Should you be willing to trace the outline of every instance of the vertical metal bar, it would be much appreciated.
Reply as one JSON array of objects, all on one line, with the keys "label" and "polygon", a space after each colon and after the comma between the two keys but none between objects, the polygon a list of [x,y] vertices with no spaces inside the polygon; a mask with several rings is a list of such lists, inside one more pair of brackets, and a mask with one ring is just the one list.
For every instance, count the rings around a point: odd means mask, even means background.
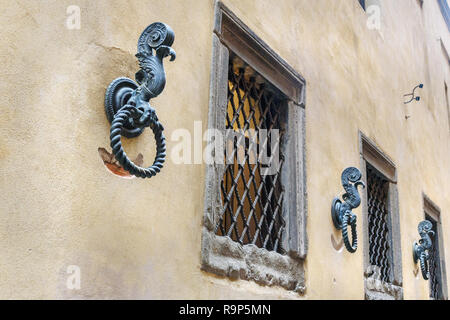
[{"label": "vertical metal bar", "polygon": [[426,219],[432,222],[433,228],[432,230],[435,232],[434,238],[433,245],[430,251],[430,258],[429,263],[430,277],[429,281],[430,283],[430,298],[437,300],[442,299],[441,271],[440,268],[439,245],[439,231],[437,227],[437,221],[431,216],[426,214]]},{"label": "vertical metal bar", "polygon": [[[284,217],[281,215],[284,192],[279,178],[283,161],[280,161],[280,169],[272,176],[262,176],[261,171],[261,165],[258,161],[253,167],[249,162],[250,153],[246,142],[244,163],[235,164],[226,164],[225,174],[222,178],[221,187],[223,206],[216,232],[220,235],[227,235],[233,240],[242,244],[257,243],[262,247],[279,252],[284,251],[280,245],[285,225]],[[240,65],[239,73],[236,73],[233,63],[234,59],[231,55],[228,73],[228,108],[226,114],[226,129],[238,129],[244,131],[248,130],[252,121],[256,132],[260,129],[281,129],[280,139],[284,133],[280,118],[280,100],[275,99],[275,93],[267,91],[264,83],[257,85],[254,76],[248,77],[249,67]],[[238,136],[238,141],[233,141],[233,152],[232,156],[234,161],[238,160],[238,147],[242,144],[239,140],[248,138]],[[257,147],[260,152],[270,142],[271,138],[268,134],[266,141],[257,140]],[[282,139],[277,142],[277,148],[281,149],[278,145]],[[258,110],[259,119],[255,119]],[[253,188],[254,194],[252,197],[251,188]],[[254,230],[250,227],[254,222]],[[260,216],[257,219],[257,211]],[[273,154],[268,158],[273,158]]]},{"label": "vertical metal bar", "polygon": [[368,165],[367,167],[368,201],[367,199],[368,207],[369,243],[369,254],[370,264],[378,268],[380,280],[391,283],[393,279],[392,276],[392,259],[389,229],[389,215],[387,202],[388,198],[388,181],[379,173],[375,169]]}]

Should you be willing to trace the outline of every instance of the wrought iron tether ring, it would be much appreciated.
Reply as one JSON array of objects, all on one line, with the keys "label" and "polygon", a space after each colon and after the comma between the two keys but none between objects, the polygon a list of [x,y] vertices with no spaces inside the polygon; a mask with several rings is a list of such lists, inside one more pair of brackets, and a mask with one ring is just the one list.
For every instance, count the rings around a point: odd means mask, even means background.
[{"label": "wrought iron tether ring", "polygon": [[[344,201],[343,203],[339,198],[334,198],[332,203],[331,212],[332,220],[335,227],[342,230],[342,233],[344,244],[347,250],[352,253],[356,252],[357,248],[357,235],[356,226],[357,217],[352,211],[353,208],[357,208],[360,204],[361,200],[357,189],[358,185],[366,186],[361,180],[361,173],[356,167],[348,167],[342,173],[341,178],[342,184],[346,192],[342,197]],[[351,227],[352,238],[351,245],[348,235],[348,226]]]},{"label": "wrought iron tether ring", "polygon": [[149,167],[145,168],[135,165],[127,156],[122,147],[121,140],[121,132],[125,122],[129,119],[135,107],[127,104],[119,110],[119,111],[115,116],[111,126],[110,137],[112,150],[116,158],[124,169],[128,171],[135,176],[143,178],[148,178],[157,174],[161,169],[165,160],[166,150],[165,138],[163,132],[163,127],[160,122],[153,118],[150,121],[149,126],[152,130],[155,136],[157,153],[153,164]]},{"label": "wrought iron tether ring", "polygon": [[[141,35],[138,41],[138,50],[137,56],[141,69],[135,74],[136,82],[128,78],[122,77],[113,80],[106,90],[105,101],[105,109],[107,117],[111,124],[110,136],[112,152],[123,168],[135,176],[143,178],[149,178],[160,172],[166,157],[166,148],[163,125],[159,122],[155,109],[151,107],[149,101],[160,94],[164,88],[166,80],[163,64],[163,59],[169,55],[172,62],[176,56],[175,51],[170,47],[174,40],[174,33],[170,27],[163,23],[157,22],[148,26]],[[141,134],[145,127],[150,127],[154,133],[157,151],[154,162],[150,167],[146,168],[135,165],[127,156],[122,147],[121,136],[132,138]]]},{"label": "wrought iron tether ring", "polygon": [[431,237],[436,233],[432,229],[433,226],[431,222],[427,220],[423,220],[425,221],[420,222],[418,226],[418,231],[421,237],[418,243],[414,241],[413,248],[413,257],[415,264],[419,259],[422,276],[425,280],[429,280],[429,262],[430,256],[429,251],[433,244]]}]

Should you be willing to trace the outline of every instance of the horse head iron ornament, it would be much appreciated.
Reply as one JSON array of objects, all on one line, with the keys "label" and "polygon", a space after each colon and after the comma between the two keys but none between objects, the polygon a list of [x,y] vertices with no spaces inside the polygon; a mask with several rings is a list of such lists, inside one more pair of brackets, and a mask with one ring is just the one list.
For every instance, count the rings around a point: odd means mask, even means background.
[{"label": "horse head iron ornament", "polygon": [[419,259],[420,263],[420,266],[423,278],[428,281],[429,277],[429,262],[430,256],[429,251],[433,244],[431,237],[432,235],[433,237],[435,233],[432,229],[433,226],[431,222],[427,220],[423,220],[425,221],[420,222],[418,226],[418,231],[421,237],[421,238],[418,242],[414,242],[413,247],[413,257],[415,264]]},{"label": "horse head iron ornament", "polygon": [[[136,82],[126,77],[121,77],[112,81],[106,90],[105,101],[105,109],[108,120],[111,124],[110,139],[113,154],[123,168],[138,177],[149,178],[157,174],[163,166],[166,155],[166,147],[162,124],[158,120],[155,109],[150,105],[149,101],[157,96],[163,91],[166,81],[163,60],[167,55],[171,57],[170,61],[174,60],[176,56],[175,51],[170,47],[174,41],[174,32],[169,26],[163,23],[157,22],[148,26],[142,33],[138,41],[138,51],[136,55],[141,69],[135,74]],[[136,137],[142,133],[145,127],[150,127],[155,135],[157,153],[153,165],[147,168],[139,167],[128,158],[122,147],[121,140],[121,135],[130,138]]]},{"label": "horse head iron ornament", "polygon": [[[343,203],[339,198],[334,198],[332,203],[331,212],[332,220],[336,229],[341,229],[345,247],[349,252],[354,253],[357,249],[356,215],[352,211],[352,209],[356,208],[360,205],[361,201],[358,191],[358,185],[365,187],[365,184],[361,181],[361,173],[356,167],[349,167],[342,172],[341,179],[343,187],[346,192],[342,197],[344,201]],[[350,224],[352,235],[352,243],[351,245],[348,236],[348,227]]]}]

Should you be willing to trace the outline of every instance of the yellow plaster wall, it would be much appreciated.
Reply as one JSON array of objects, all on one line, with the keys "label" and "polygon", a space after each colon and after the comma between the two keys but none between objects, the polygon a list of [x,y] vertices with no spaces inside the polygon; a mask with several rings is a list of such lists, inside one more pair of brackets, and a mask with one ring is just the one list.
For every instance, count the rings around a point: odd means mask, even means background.
[{"label": "yellow plaster wall", "polygon": [[[346,166],[359,166],[358,129],[369,137],[396,163],[399,193],[404,296],[408,299],[428,299],[428,283],[413,273],[411,246],[418,237],[416,224],[423,219],[422,191],[441,207],[446,254],[449,258],[450,164],[449,126],[444,93],[444,80],[450,85],[449,66],[443,58],[439,37],[450,48],[449,35],[435,1],[425,1],[422,11],[415,0],[381,1],[382,24],[380,32],[366,28],[367,16],[356,1],[304,0],[224,0],[226,5],[306,79],[308,226],[309,251],[306,263],[307,294],[303,297],[283,289],[262,287],[252,282],[226,280],[200,271],[200,248],[204,193],[204,165],[175,165],[169,158],[162,172],[150,180],[117,178],[107,171],[97,153],[97,147],[109,147],[109,125],[103,110],[104,91],[109,82],[119,76],[133,77],[138,68],[135,56],[138,35],[150,22],[163,21],[175,30],[176,61],[165,63],[167,82],[164,92],[151,102],[165,127],[169,153],[175,143],[170,140],[171,133],[178,128],[187,128],[193,135],[194,121],[201,121],[204,129],[207,125],[214,5],[213,0],[109,1],[0,1],[2,12],[0,16],[0,62],[2,78],[0,85],[0,196],[0,298],[212,298],[253,298],[364,299],[362,247],[354,254],[334,251],[330,238],[339,236],[332,226],[329,210],[331,198],[342,193],[340,174]],[[154,144],[147,129],[143,136],[125,142],[124,146],[132,157],[142,151],[145,163],[152,161]],[[65,27],[66,7],[74,4],[81,7],[81,30],[69,30]],[[81,267],[81,290],[69,290],[66,286],[68,265]],[[423,100],[404,106],[402,97],[420,81],[426,86],[419,92]],[[362,239],[361,211],[358,207],[358,233]]]}]

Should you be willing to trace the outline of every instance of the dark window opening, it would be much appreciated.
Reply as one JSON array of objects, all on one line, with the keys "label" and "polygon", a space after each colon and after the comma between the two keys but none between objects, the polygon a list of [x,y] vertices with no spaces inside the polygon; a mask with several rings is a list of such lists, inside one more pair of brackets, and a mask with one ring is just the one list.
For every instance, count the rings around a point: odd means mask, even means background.
[{"label": "dark window opening", "polygon": [[[235,55],[230,53],[228,77],[228,102],[225,123],[227,129],[237,133],[243,130],[245,135],[239,135],[232,140],[233,158],[226,154],[233,163],[225,165],[225,172],[221,182],[222,207],[215,233],[220,236],[226,236],[243,245],[252,244],[262,248],[284,254],[284,250],[281,245],[283,235],[285,231],[285,224],[282,205],[284,198],[284,191],[281,180],[281,172],[284,160],[282,144],[285,131],[285,120],[287,109],[284,96],[259,75],[254,70]],[[279,135],[279,148],[279,163],[275,174],[267,175],[263,174],[265,165],[260,163],[260,159],[250,152],[250,137],[245,133],[252,129],[256,134],[262,129],[267,129],[267,138],[262,142],[260,136],[251,139],[258,154],[264,151],[269,158],[275,153],[271,150],[272,140],[271,129],[278,129]],[[244,163],[238,161],[239,146],[244,146]],[[239,138],[244,141],[238,143]],[[254,160],[250,162],[252,156]]]},{"label": "dark window opening", "polygon": [[426,220],[429,220],[433,225],[432,229],[435,233],[433,239],[433,245],[429,252],[430,256],[429,265],[430,279],[429,277],[430,293],[430,298],[436,300],[442,299],[442,286],[440,265],[439,244],[439,232],[438,228],[437,221],[429,215],[425,214]]},{"label": "dark window opening", "polygon": [[375,268],[375,272],[379,275],[379,279],[385,282],[392,283],[391,274],[392,270],[390,234],[389,226],[390,220],[388,208],[388,203],[389,181],[376,169],[367,163],[367,193],[369,240],[369,258],[370,264]]}]

